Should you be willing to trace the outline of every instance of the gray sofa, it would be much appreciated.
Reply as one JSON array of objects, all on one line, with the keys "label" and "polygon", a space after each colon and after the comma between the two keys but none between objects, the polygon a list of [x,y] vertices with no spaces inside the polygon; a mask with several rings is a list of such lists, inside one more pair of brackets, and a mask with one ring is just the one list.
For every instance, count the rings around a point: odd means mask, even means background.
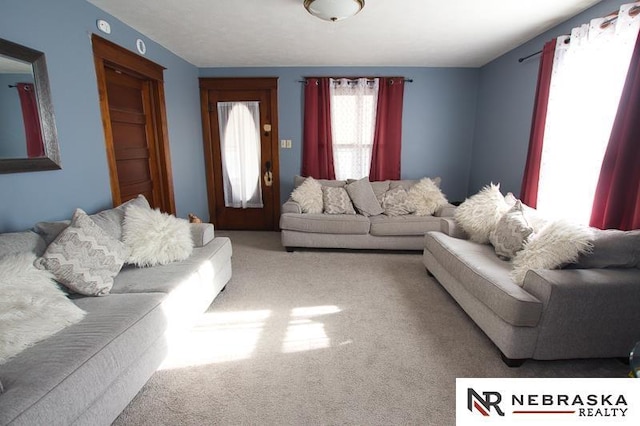
[{"label": "gray sofa", "polygon": [[[449,204],[439,209],[433,216],[418,216],[414,215],[388,216],[384,214],[368,217],[361,214],[315,214],[303,213],[300,204],[290,199],[282,205],[280,223],[282,245],[290,252],[298,248],[374,249],[391,250],[422,250],[424,245],[424,236],[426,232],[440,229],[440,217],[452,217],[456,206]],[[401,186],[407,191],[418,181],[414,180],[388,180],[379,182],[372,182],[374,192],[379,199],[388,189]],[[349,182],[342,180],[318,180],[324,186],[344,186]],[[294,182],[294,188],[299,186],[305,179],[297,176]]]},{"label": "gray sofa", "polygon": [[[195,245],[191,256],[185,261],[145,268],[125,266],[117,276],[110,294],[102,297],[74,297],[73,302],[88,313],[83,320],[30,347],[0,366],[0,425],[108,425],[119,415],[163,361],[167,353],[168,341],[173,333],[179,333],[207,308],[231,278],[231,262],[232,248],[229,238],[214,237],[212,224],[190,224]],[[45,238],[31,231],[0,234],[0,256],[21,251],[31,251],[40,256],[46,247]]]},{"label": "gray sofa", "polygon": [[[528,270],[522,288],[510,278],[511,263],[497,257],[492,246],[468,241],[453,219],[441,219],[441,232],[430,232],[425,235],[423,262],[428,270],[499,349],[507,366],[518,366],[527,359],[547,360],[581,358],[627,357],[635,342],[640,341],[640,310],[637,303],[640,298],[640,270],[636,267],[588,268],[575,267],[552,270]],[[630,248],[638,256],[640,247]]]}]

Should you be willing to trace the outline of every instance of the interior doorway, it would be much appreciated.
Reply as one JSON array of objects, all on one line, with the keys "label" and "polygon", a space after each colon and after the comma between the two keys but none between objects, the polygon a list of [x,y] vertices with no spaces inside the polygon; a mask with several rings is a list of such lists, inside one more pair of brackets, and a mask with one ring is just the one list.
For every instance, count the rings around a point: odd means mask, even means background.
[{"label": "interior doorway", "polygon": [[167,213],[175,214],[175,207],[166,121],[163,81],[163,67],[93,34],[92,40],[104,134],[110,177],[113,204],[116,206],[141,194],[146,197],[152,208],[158,208]]},{"label": "interior doorway", "polygon": [[277,97],[277,78],[200,78],[201,105],[210,220],[220,229],[277,230],[280,208]]}]

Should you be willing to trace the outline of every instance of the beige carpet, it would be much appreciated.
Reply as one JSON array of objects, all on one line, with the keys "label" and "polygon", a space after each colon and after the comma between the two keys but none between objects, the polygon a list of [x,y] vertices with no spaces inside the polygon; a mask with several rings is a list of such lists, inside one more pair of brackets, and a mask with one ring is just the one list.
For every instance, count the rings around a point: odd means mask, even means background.
[{"label": "beige carpet", "polygon": [[177,425],[252,424],[270,425],[347,424],[387,425],[399,424],[446,425],[455,423],[455,377],[619,377],[627,375],[627,367],[615,360],[589,360],[544,362],[528,361],[521,368],[511,369],[504,365],[496,348],[436,282],[427,276],[419,254],[329,251],[302,251],[287,253],[281,248],[278,232],[217,232],[231,237],[233,245],[233,277],[226,290],[214,302],[197,326],[183,336],[183,341],[173,347],[169,358],[116,421],[115,425]]}]

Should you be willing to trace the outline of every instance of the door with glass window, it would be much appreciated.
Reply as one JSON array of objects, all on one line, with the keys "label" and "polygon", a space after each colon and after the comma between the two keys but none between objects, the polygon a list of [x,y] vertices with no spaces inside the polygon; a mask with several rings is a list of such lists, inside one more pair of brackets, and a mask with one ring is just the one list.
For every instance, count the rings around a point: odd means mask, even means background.
[{"label": "door with glass window", "polygon": [[201,100],[210,220],[219,229],[262,230],[276,230],[279,216],[279,184],[277,118],[277,78],[201,78],[200,82]]}]

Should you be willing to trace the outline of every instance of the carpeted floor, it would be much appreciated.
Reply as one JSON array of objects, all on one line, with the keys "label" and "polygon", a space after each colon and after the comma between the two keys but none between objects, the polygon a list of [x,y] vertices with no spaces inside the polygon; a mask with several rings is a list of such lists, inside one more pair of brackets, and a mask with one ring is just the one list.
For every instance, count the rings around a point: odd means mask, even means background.
[{"label": "carpeted floor", "polygon": [[233,244],[233,277],[225,292],[220,294],[198,324],[173,345],[168,359],[116,421],[115,425],[177,425],[250,424],[273,425],[346,424],[388,425],[403,424],[446,425],[455,424],[455,377],[625,377],[628,367],[615,360],[528,361],[520,368],[512,369],[503,365],[498,351],[436,281],[426,275],[420,254],[336,251],[301,251],[286,253],[280,244],[279,234],[271,232],[218,232],[230,236]]}]

